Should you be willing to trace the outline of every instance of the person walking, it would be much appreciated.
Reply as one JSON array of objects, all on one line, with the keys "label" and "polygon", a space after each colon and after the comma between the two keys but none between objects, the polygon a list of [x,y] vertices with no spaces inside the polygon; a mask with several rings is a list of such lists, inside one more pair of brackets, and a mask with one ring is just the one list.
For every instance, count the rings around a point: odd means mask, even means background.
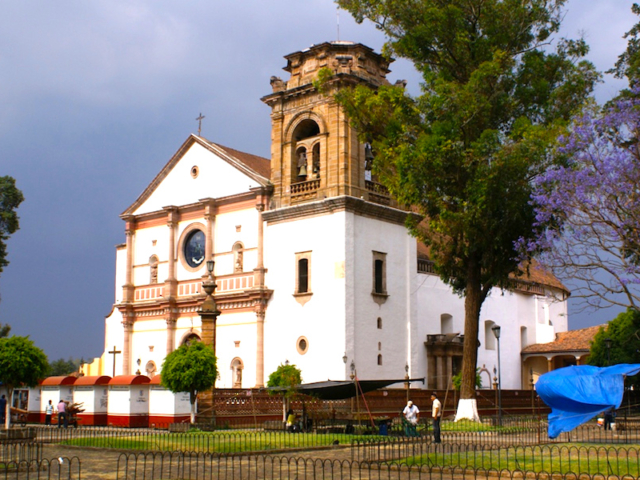
[{"label": "person walking", "polygon": [[64,420],[64,427],[68,429],[68,420],[66,403],[61,399],[58,405],[57,404],[58,416],[58,428],[61,428],[63,420]]},{"label": "person walking", "polygon": [[52,400],[49,400],[49,401],[45,408],[45,425],[47,426],[51,426],[51,422],[53,411],[53,409]]},{"label": "person walking", "polygon": [[403,413],[405,420],[405,434],[408,436],[418,436],[417,429],[416,427],[419,419],[419,414],[420,412],[417,406],[413,404],[413,402],[409,400],[407,404],[402,413]]},{"label": "person walking", "polygon": [[441,444],[440,426],[440,422],[442,409],[441,402],[439,401],[435,392],[433,392],[431,396],[432,406],[432,413],[433,425],[434,439],[433,443],[437,444]]}]

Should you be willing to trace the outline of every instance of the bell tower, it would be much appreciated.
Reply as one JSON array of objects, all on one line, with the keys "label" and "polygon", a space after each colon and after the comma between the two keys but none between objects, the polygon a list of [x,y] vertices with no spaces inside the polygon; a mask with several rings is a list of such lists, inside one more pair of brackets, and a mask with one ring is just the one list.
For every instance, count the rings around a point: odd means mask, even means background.
[{"label": "bell tower", "polygon": [[[387,205],[392,202],[385,188],[371,179],[370,167],[372,158],[371,150],[361,143],[341,108],[335,103],[332,96],[338,89],[359,84],[369,85],[374,88],[389,84],[386,78],[390,61],[362,44],[341,41],[323,43],[286,56],[287,64],[283,69],[291,75],[286,82],[275,76],[271,78],[272,93],[261,99],[272,108],[271,169],[271,181],[274,187],[272,208],[280,208],[337,196],[351,196]],[[318,91],[313,84],[322,68],[330,69],[334,75],[328,84],[328,91],[324,94]]]}]

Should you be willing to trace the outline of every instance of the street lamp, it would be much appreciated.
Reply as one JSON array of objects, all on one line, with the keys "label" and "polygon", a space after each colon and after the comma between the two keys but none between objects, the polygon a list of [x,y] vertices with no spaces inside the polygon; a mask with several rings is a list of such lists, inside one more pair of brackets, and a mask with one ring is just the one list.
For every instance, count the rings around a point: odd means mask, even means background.
[{"label": "street lamp", "polygon": [[405,366],[405,384],[407,401],[408,403],[409,399],[409,391],[410,385],[409,378],[410,380],[409,373],[409,368],[408,361]]},{"label": "street lamp", "polygon": [[497,341],[497,347],[498,369],[498,425],[501,426],[501,376],[500,353],[500,337],[501,327],[498,325],[494,325],[491,329]]},{"label": "street lamp", "polygon": [[607,351],[607,366],[611,365],[610,364],[610,351],[612,343],[612,342],[611,338],[605,338],[605,340],[604,340]]}]

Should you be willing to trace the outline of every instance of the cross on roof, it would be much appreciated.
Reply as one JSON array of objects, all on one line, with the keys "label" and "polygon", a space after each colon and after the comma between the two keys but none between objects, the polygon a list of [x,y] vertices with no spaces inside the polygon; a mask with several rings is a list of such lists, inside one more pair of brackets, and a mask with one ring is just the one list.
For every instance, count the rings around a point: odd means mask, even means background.
[{"label": "cross on roof", "polygon": [[207,118],[200,113],[199,112],[199,117],[196,118],[196,119],[199,123],[198,132],[198,136],[201,136],[201,128],[202,120],[205,118]]}]

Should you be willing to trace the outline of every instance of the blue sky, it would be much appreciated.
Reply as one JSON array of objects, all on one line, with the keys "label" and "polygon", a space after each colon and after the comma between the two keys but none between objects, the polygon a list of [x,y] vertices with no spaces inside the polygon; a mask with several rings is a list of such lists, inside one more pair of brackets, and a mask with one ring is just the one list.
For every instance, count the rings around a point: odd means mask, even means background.
[{"label": "blue sky", "polygon": [[[336,7],[330,0],[209,1],[125,0],[60,0],[55,2],[11,1],[0,3],[0,175],[13,175],[26,198],[19,210],[21,229],[8,242],[10,264],[0,276],[0,322],[10,324],[14,334],[29,335],[51,358],[100,356],[103,349],[104,317],[109,314],[114,300],[115,245],[124,242],[124,224],[118,215],[133,202],[190,133],[197,132],[196,116],[204,113],[202,136],[229,147],[268,157],[270,149],[270,109],[258,99],[271,91],[269,80],[272,75],[285,77],[283,56],[320,42],[338,39]],[[593,49],[589,57],[602,71],[610,68],[627,43],[621,37],[636,21],[630,10],[632,0],[569,0],[563,35],[584,36]],[[379,51],[385,38],[370,25],[356,25],[345,12],[339,13],[340,39],[361,42]],[[601,323],[615,315],[614,310],[569,316],[573,329]],[[389,79],[408,79],[411,93],[417,93],[419,77],[407,62],[395,62]],[[612,97],[624,84],[607,78],[596,94],[600,102]]]}]

